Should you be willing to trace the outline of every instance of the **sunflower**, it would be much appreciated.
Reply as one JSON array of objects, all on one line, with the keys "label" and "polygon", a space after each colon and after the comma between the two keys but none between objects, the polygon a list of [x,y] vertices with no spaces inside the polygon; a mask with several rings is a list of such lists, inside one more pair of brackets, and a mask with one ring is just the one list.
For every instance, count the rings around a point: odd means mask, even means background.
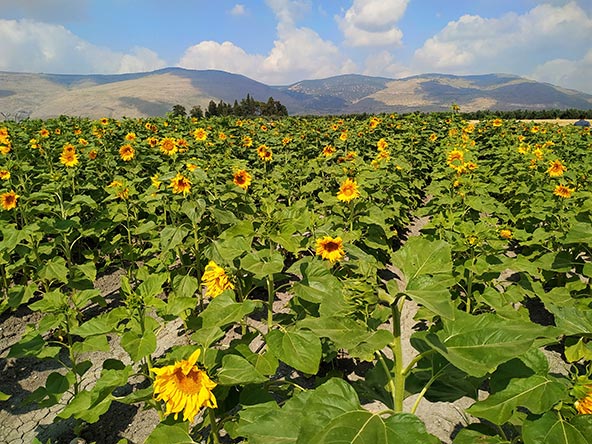
[{"label": "sunflower", "polygon": [[177,145],[175,138],[169,137],[164,137],[160,142],[160,150],[166,155],[171,156],[175,154],[178,150]]},{"label": "sunflower", "polygon": [[347,131],[342,131],[339,137],[340,140],[342,141],[346,141],[348,137]]},{"label": "sunflower", "polygon": [[450,167],[455,161],[464,162],[464,153],[459,150],[455,149],[453,150],[447,154],[447,163],[448,163]]},{"label": "sunflower", "polygon": [[322,259],[328,260],[333,263],[342,259],[345,255],[343,248],[343,243],[341,237],[333,238],[329,236],[325,236],[324,238],[316,240],[316,254],[322,257]]},{"label": "sunflower", "polygon": [[257,149],[257,153],[261,160],[266,161],[266,162],[272,160],[272,153],[270,149],[264,144],[260,145]]},{"label": "sunflower", "polygon": [[380,138],[377,143],[377,147],[378,151],[385,151],[388,146],[388,144],[384,138]]},{"label": "sunflower", "polygon": [[233,176],[233,180],[234,184],[246,191],[250,184],[251,183],[252,177],[246,170],[239,170],[235,172]]},{"label": "sunflower", "polygon": [[157,146],[159,142],[157,137],[150,137],[147,139],[146,140],[149,146],[154,148],[155,147]]},{"label": "sunflower", "polygon": [[434,142],[436,141],[438,136],[436,136],[438,135],[434,133],[429,136],[429,140],[430,142]]},{"label": "sunflower", "polygon": [[44,128],[39,131],[39,133],[40,137],[45,138],[49,137],[50,133],[46,128]]},{"label": "sunflower", "polygon": [[557,159],[557,160],[551,162],[549,167],[547,171],[550,177],[557,177],[562,176],[565,171],[567,171],[567,168],[562,164],[561,160]]},{"label": "sunflower", "polygon": [[0,154],[4,155],[8,154],[11,150],[11,145],[9,144],[5,144],[7,145],[0,145]]},{"label": "sunflower", "polygon": [[9,171],[5,169],[0,169],[0,180],[9,180],[11,176],[10,171]]},{"label": "sunflower", "polygon": [[219,295],[224,291],[228,289],[234,289],[234,285],[230,281],[223,268],[217,265],[214,261],[210,261],[206,267],[201,279],[206,288],[206,295],[213,298]]},{"label": "sunflower", "polygon": [[202,128],[197,128],[197,129],[193,131],[193,135],[196,141],[205,141],[207,138],[207,132]]},{"label": "sunflower", "polygon": [[336,152],[336,148],[331,145],[328,145],[323,148],[323,152],[322,152],[325,157],[329,157]]},{"label": "sunflower", "polygon": [[504,239],[508,239],[508,240],[512,238],[512,231],[508,229],[501,229],[499,233],[500,237],[501,237]]},{"label": "sunflower", "polygon": [[585,414],[589,415],[592,414],[592,393],[589,393],[584,397],[575,401],[574,406],[580,415],[581,414]]},{"label": "sunflower", "polygon": [[127,141],[132,141],[136,140],[136,134],[133,132],[131,132],[126,134],[125,139]]},{"label": "sunflower", "polygon": [[190,192],[191,187],[191,183],[189,179],[182,175],[183,174],[178,173],[175,177],[171,179],[171,184],[168,186],[172,188],[172,192],[175,194],[183,193],[185,195]]},{"label": "sunflower", "polygon": [[210,380],[205,370],[200,370],[196,364],[200,354],[200,349],[196,349],[187,360],[182,360],[161,368],[151,368],[155,375],[154,386],[154,393],[157,401],[164,401],[166,405],[165,416],[174,413],[176,421],[179,413],[183,412],[183,420],[192,422],[202,407],[217,408],[217,402],[212,392],[217,384]]},{"label": "sunflower", "polygon": [[0,204],[4,210],[10,210],[15,208],[16,206],[17,200],[20,196],[15,193],[15,192],[11,190],[0,195]]},{"label": "sunflower", "polygon": [[251,137],[249,136],[244,136],[242,140],[242,145],[245,147],[250,147],[253,145],[253,141]]},{"label": "sunflower", "polygon": [[109,123],[109,119],[104,117],[99,120],[99,121],[101,125],[107,125]]},{"label": "sunflower", "polygon": [[135,156],[135,151],[133,147],[129,144],[127,144],[120,147],[119,151],[121,159],[126,162],[132,160]]},{"label": "sunflower", "polygon": [[381,122],[381,120],[380,119],[376,117],[372,117],[369,122],[370,129],[371,128],[376,128]]},{"label": "sunflower", "polygon": [[85,146],[89,145],[87,140],[83,138],[79,138],[78,141],[79,144]]},{"label": "sunflower", "polygon": [[98,153],[97,150],[93,149],[92,150],[88,152],[88,155],[89,159],[93,160],[97,158]]},{"label": "sunflower", "polygon": [[75,151],[70,151],[64,150],[61,155],[60,157],[60,161],[64,166],[68,167],[72,167],[78,164],[78,156]]},{"label": "sunflower", "polygon": [[497,127],[498,127],[502,126],[503,122],[503,120],[499,118],[493,119],[492,126]]},{"label": "sunflower", "polygon": [[159,179],[159,178],[158,174],[153,174],[155,175],[151,176],[151,183],[154,188],[160,188],[161,183],[162,183]]},{"label": "sunflower", "polygon": [[554,190],[553,194],[560,197],[565,198],[570,198],[575,189],[562,185],[557,185]]},{"label": "sunflower", "polygon": [[337,195],[338,200],[348,202],[360,196],[360,194],[357,188],[357,182],[347,178],[340,186],[339,191]]}]

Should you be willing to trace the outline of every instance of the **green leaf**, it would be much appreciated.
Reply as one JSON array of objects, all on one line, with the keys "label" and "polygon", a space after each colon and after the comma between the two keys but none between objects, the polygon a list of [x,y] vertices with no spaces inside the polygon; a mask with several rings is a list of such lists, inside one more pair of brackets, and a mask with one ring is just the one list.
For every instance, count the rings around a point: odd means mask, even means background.
[{"label": "green leaf", "polygon": [[12,395],[10,395],[0,391],[0,402],[5,401],[6,401],[11,398]]},{"label": "green leaf", "polygon": [[510,441],[503,439],[499,436],[495,435],[496,436],[491,435],[491,429],[484,427],[481,428],[486,429],[482,431],[465,428],[461,429],[454,439],[452,443],[455,444],[510,444]]},{"label": "green leaf", "polygon": [[104,313],[96,317],[92,318],[84,323],[72,329],[72,334],[80,336],[84,338],[91,336],[98,335],[105,335],[112,332],[116,330],[117,326],[113,321],[112,316],[109,315],[109,313]]},{"label": "green leaf", "polygon": [[156,426],[156,427],[146,439],[145,444],[161,444],[165,443],[170,444],[197,444],[191,437],[189,434],[189,422],[183,421],[172,425],[161,423]]},{"label": "green leaf", "polygon": [[162,288],[163,284],[167,281],[168,277],[168,273],[161,273],[159,274],[152,274],[144,281],[138,286],[136,290],[137,294],[141,296],[144,301],[149,299],[162,293]]},{"label": "green leaf", "polygon": [[476,402],[467,411],[477,417],[486,419],[498,425],[502,425],[510,419],[518,407],[527,408],[531,413],[540,414],[549,410],[567,395],[568,389],[566,381],[552,376],[545,376],[535,375],[527,378],[515,378],[511,380],[505,389],[491,395],[485,400]]},{"label": "green leaf", "polygon": [[220,295],[211,300],[209,304],[206,308],[199,316],[203,321],[203,327],[223,327],[229,324],[233,324],[240,321],[245,316],[253,312],[260,304],[254,301],[246,300],[240,303],[235,302],[231,294],[228,292]]},{"label": "green leaf", "polygon": [[226,355],[222,360],[222,366],[217,375],[218,379],[220,385],[241,385],[253,383],[259,383],[267,381],[267,377],[262,374],[243,357],[236,355]]},{"label": "green leaf", "polygon": [[217,326],[211,326],[198,329],[191,337],[194,342],[200,345],[205,349],[207,349],[215,342],[219,339],[224,336],[224,331]]},{"label": "green leaf", "polygon": [[321,261],[311,260],[303,261],[298,264],[298,270],[302,276],[302,279],[294,284],[292,288],[296,296],[310,302],[316,303],[320,303],[325,299],[333,299],[341,297],[341,288],[342,286],[340,282]]},{"label": "green leaf", "polygon": [[130,329],[121,335],[121,345],[130,356],[133,362],[138,362],[143,358],[151,354],[156,350],[157,340],[156,336],[153,331],[147,330],[142,334]]},{"label": "green leaf", "polygon": [[537,338],[549,338],[549,330],[534,323],[525,323],[521,321],[506,320],[494,314],[487,313],[476,316],[456,310],[455,321],[443,320],[443,329],[434,334],[430,333],[425,336],[426,342],[435,350],[457,367],[472,376],[480,377],[495,370],[499,364],[508,361],[525,353],[530,349]]},{"label": "green leaf", "polygon": [[592,246],[592,228],[589,222],[575,222],[567,234],[564,241],[565,244],[579,243],[583,243]]},{"label": "green leaf", "polygon": [[[52,394],[61,394],[65,392],[69,389],[72,381],[68,377],[56,372],[53,372],[47,377],[45,387],[48,392]],[[71,373],[69,374],[73,377]]]},{"label": "green leaf", "polygon": [[270,350],[277,358],[296,369],[309,374],[317,374],[322,352],[321,343],[319,337],[311,331],[303,330],[273,330],[266,335],[266,342]]},{"label": "green leaf", "polygon": [[371,413],[365,410],[357,410],[342,414],[324,426],[322,431],[315,436],[310,442],[321,444],[413,444],[421,443],[426,444],[439,444],[439,440],[426,432],[424,423],[414,415],[403,413],[384,418],[379,415]]},{"label": "green leaf", "polygon": [[199,288],[198,281],[194,276],[186,275],[176,275],[173,279],[172,285],[173,293],[176,297],[193,297]]},{"label": "green leaf", "polygon": [[550,310],[555,316],[556,327],[565,335],[585,335],[591,338],[592,334],[592,311],[588,309],[586,310],[582,310],[575,306],[567,307],[561,307],[549,304],[546,308]]},{"label": "green leaf", "polygon": [[431,241],[421,237],[411,237],[402,248],[393,254],[392,259],[393,264],[403,273],[404,287],[399,289],[394,279],[387,283],[387,288],[393,297],[402,292],[418,303],[424,306],[436,314],[448,319],[453,319],[455,310],[448,287],[454,284],[452,273],[451,248],[445,241]]},{"label": "green leaf", "polygon": [[65,259],[58,257],[53,257],[46,262],[39,272],[39,277],[42,279],[50,282],[54,280],[60,281],[64,284],[68,282],[67,275],[68,277],[68,270]]},{"label": "green leaf", "polygon": [[270,253],[269,250],[262,250],[248,254],[241,259],[241,268],[250,272],[258,279],[262,279],[268,276],[279,273],[283,270],[284,264],[284,258],[280,253],[275,251]]},{"label": "green leaf", "polygon": [[175,248],[183,242],[185,238],[189,233],[189,230],[181,226],[167,226],[161,231],[160,242],[160,247],[162,251],[167,251]]},{"label": "green leaf", "polygon": [[525,421],[523,427],[522,433],[524,444],[592,444],[592,418],[588,415],[579,415],[567,420],[559,416],[554,412],[548,412],[541,417],[533,421]]}]

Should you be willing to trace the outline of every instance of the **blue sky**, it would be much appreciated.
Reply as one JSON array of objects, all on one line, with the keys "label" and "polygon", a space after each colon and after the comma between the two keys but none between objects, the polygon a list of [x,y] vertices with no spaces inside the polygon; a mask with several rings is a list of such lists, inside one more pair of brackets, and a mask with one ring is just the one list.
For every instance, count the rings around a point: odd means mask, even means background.
[{"label": "blue sky", "polygon": [[510,73],[575,89],[592,94],[592,0],[324,0],[193,1],[173,0],[0,0],[0,70],[18,72],[75,73],[115,73],[148,71],[173,65],[193,69],[219,69],[241,74],[262,82],[275,85],[351,73],[397,78],[429,72],[456,74]]}]

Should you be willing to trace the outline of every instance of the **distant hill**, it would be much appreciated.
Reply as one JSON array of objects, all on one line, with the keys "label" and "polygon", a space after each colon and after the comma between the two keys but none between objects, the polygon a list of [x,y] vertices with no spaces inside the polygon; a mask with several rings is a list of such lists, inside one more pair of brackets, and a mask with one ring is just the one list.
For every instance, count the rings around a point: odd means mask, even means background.
[{"label": "distant hill", "polygon": [[427,111],[448,111],[453,103],[460,105],[462,111],[530,109],[592,109],[592,95],[511,75],[497,74],[462,76],[427,74],[400,79],[393,79],[350,74],[315,80],[305,80],[286,86],[270,86],[241,75],[215,70],[190,70],[179,68],[167,68],[151,72],[113,75],[73,75],[0,72],[0,111],[4,116],[28,115],[32,118],[45,118],[63,115],[74,115],[94,118],[107,117],[135,117],[162,116],[178,103],[188,110],[199,104],[205,110],[210,100],[232,103],[249,95],[261,102],[271,97],[285,105],[290,114],[334,114]]}]

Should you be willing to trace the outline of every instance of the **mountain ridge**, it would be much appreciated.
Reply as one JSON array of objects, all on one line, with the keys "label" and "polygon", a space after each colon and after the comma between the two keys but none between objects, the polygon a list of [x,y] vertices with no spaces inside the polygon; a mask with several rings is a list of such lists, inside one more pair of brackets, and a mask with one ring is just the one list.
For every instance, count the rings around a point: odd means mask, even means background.
[{"label": "mountain ridge", "polygon": [[450,74],[428,73],[397,79],[356,74],[344,74],[321,79],[304,80],[281,86],[271,86],[242,75],[219,70],[192,70],[176,67],[169,67],[149,72],[120,74],[68,74],[0,72],[0,112],[5,117],[20,115],[35,118],[45,118],[69,115],[94,118],[107,117],[139,117],[162,116],[178,103],[188,110],[198,105],[205,109],[210,101],[232,103],[249,95],[260,102],[271,97],[285,105],[291,115],[306,114],[310,115],[422,111],[428,112],[449,110],[453,103],[458,104],[463,111],[528,109],[592,109],[592,95],[510,74],[498,73],[459,76]]}]

